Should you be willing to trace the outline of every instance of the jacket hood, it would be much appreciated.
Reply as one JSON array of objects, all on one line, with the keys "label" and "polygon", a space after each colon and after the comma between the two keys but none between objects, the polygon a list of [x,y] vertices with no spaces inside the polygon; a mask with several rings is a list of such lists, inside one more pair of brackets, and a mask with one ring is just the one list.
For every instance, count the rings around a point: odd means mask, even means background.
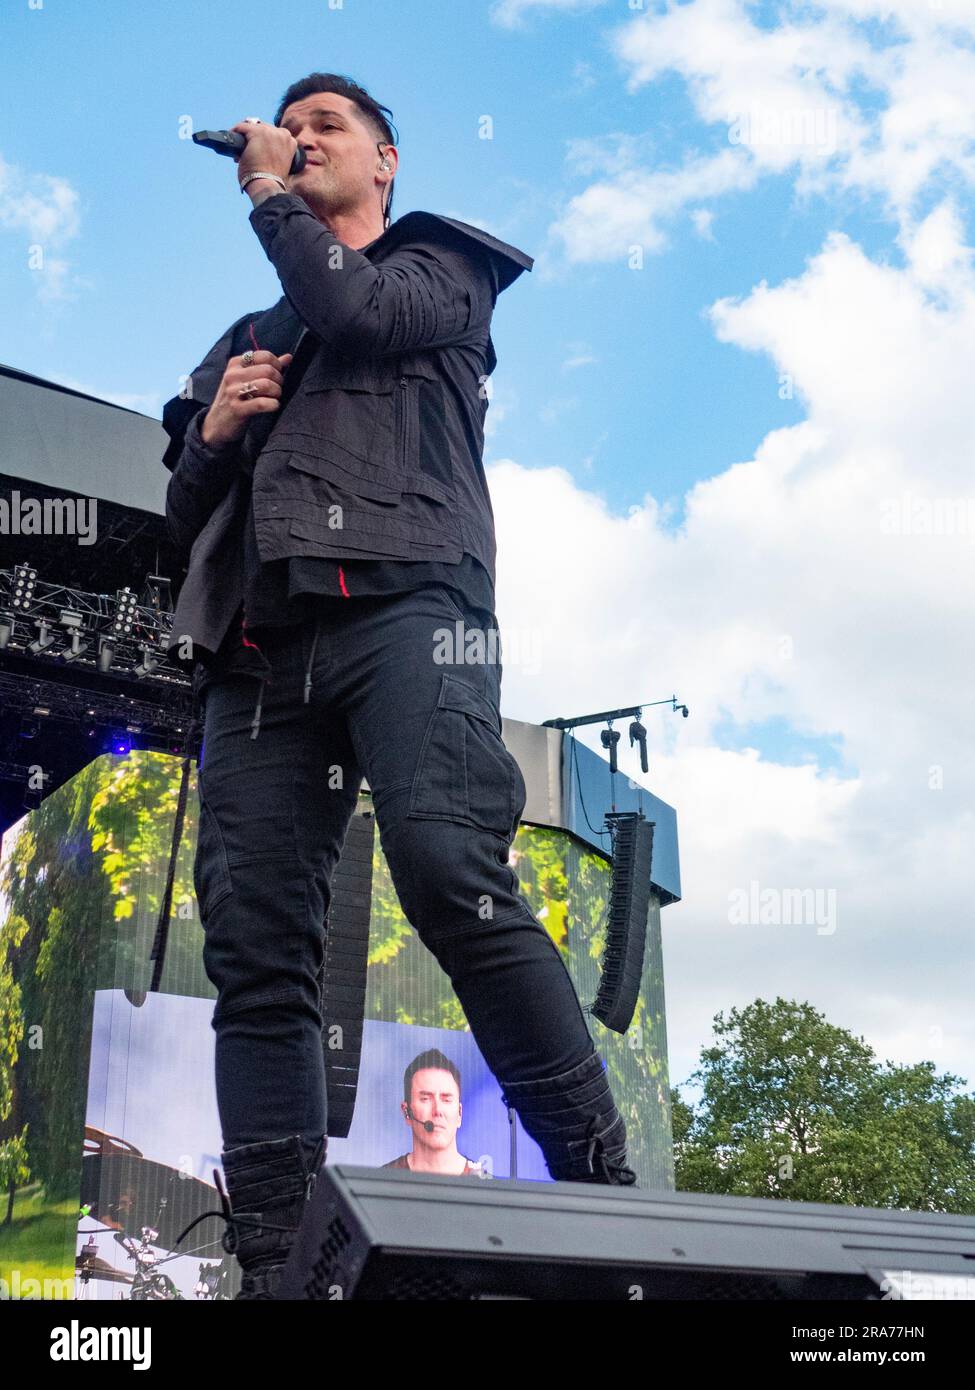
[{"label": "jacket hood", "polygon": [[480,228],[446,216],[423,211],[413,211],[394,222],[383,235],[363,249],[363,253],[382,247],[383,255],[406,241],[443,237],[445,233],[456,242],[460,238],[475,242],[478,247],[489,252],[491,262],[495,270],[499,293],[510,285],[523,271],[532,269],[535,260],[519,249],[502,241]]}]

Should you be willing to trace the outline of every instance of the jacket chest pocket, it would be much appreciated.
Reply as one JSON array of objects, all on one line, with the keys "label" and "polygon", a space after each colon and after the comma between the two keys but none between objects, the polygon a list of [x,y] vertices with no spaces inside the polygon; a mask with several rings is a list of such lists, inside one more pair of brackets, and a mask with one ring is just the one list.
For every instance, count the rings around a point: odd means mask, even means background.
[{"label": "jacket chest pocket", "polygon": [[450,490],[453,480],[441,378],[430,360],[419,353],[400,357],[396,381],[394,417],[394,456],[399,466],[410,472],[428,473]]},{"label": "jacket chest pocket", "polygon": [[316,358],[307,368],[293,412],[289,407],[274,433],[279,444],[291,430],[320,437],[331,455],[348,456],[405,478],[425,474],[445,499],[453,497],[453,477],[442,381],[428,354],[411,353],[383,359],[340,359]]},{"label": "jacket chest pocket", "polygon": [[307,368],[297,397],[301,403],[289,417],[289,424],[311,426],[325,439],[335,439],[345,451],[367,462],[372,461],[383,437],[390,434],[395,411],[394,396],[397,382],[393,373],[380,362],[365,360],[316,358]]}]

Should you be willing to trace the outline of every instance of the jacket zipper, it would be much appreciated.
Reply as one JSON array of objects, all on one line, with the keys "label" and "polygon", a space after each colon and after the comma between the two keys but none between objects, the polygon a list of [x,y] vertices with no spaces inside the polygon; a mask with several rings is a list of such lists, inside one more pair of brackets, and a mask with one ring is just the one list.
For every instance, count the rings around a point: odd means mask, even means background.
[{"label": "jacket zipper", "polygon": [[398,415],[396,423],[396,433],[398,456],[396,461],[399,466],[405,469],[409,466],[410,452],[410,421],[409,378],[402,375],[398,380],[396,400]]}]

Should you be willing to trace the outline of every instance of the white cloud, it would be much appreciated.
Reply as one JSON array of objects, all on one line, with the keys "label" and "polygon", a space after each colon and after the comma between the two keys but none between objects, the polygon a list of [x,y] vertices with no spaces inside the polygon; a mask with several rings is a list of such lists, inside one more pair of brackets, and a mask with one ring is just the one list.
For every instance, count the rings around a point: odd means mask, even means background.
[{"label": "white cloud", "polygon": [[854,76],[870,76],[877,62],[867,40],[830,17],[766,28],[754,24],[741,0],[695,0],[662,12],[646,12],[616,28],[611,35],[612,50],[629,73],[628,87],[632,92],[674,70],[684,78],[701,119],[722,128],[735,140],[736,133],[761,167],[780,171],[796,163],[816,166],[830,161],[839,152],[854,149],[865,133],[864,121],[845,89]]},{"label": "white cloud", "polygon": [[501,424],[518,405],[517,391],[513,388],[509,389],[503,383],[499,385],[497,379],[492,377],[486,382],[488,393],[488,406],[484,422],[484,433],[486,445],[492,438]]},{"label": "white cloud", "polygon": [[[921,0],[826,0],[813,10],[798,0],[779,0],[777,26],[760,25],[744,0],[692,0],[663,12],[645,13],[614,29],[611,46],[628,72],[631,92],[671,71],[683,76],[700,118],[722,132],[742,121],[748,150],[763,171],[798,170],[803,188],[824,188],[830,176],[851,187],[883,194],[897,215],[904,216],[933,178],[952,172],[975,182],[975,51],[957,41],[961,28],[975,34],[971,4],[944,0],[942,6]],[[891,16],[895,25],[881,34],[862,21]]]},{"label": "white cloud", "polygon": [[566,344],[570,355],[561,363],[564,371],[574,370],[595,363],[598,359],[589,349],[587,344],[580,342]]},{"label": "white cloud", "polygon": [[904,229],[900,241],[911,261],[915,279],[931,291],[947,291],[957,302],[963,299],[966,282],[971,275],[972,250],[964,245],[964,226],[956,206],[947,201],[933,211],[920,226]]},{"label": "white cloud", "polygon": [[573,86],[575,90],[586,89],[596,84],[597,79],[592,69],[592,64],[584,60],[578,60],[573,64],[572,73]]},{"label": "white cloud", "polygon": [[39,297],[48,302],[71,298],[69,265],[61,253],[65,244],[78,235],[80,228],[79,195],[65,179],[44,174],[32,174],[0,158],[0,227],[20,237],[23,245],[23,264],[36,278]]},{"label": "white cloud", "polygon": [[[716,1010],[762,995],[807,997],[843,1025],[865,1033],[881,1055],[914,1061],[925,1057],[974,1081],[970,1061],[975,1038],[969,999],[973,753],[970,735],[975,524],[964,534],[925,534],[923,503],[968,497],[975,522],[970,364],[975,354],[975,274],[954,208],[945,203],[911,231],[903,267],[878,262],[844,236],[830,236],[799,277],[712,306],[712,323],[722,340],[769,359],[769,390],[783,371],[800,383],[808,418],[764,438],[753,456],[689,490],[683,525],[674,531],[651,495],[622,517],[560,469],[530,470],[508,459],[489,468],[500,551],[498,606],[502,629],[541,654],[538,672],[505,660],[505,715],[533,720],[677,696],[691,706],[690,720],[649,709],[652,789],[678,809],[684,902],[664,912],[669,1031],[675,1080],[689,1072]],[[729,894],[754,880],[764,887],[819,889],[836,893],[836,930],[822,935],[814,926],[733,926],[728,919]],[[717,747],[717,730],[730,719],[742,725],[776,719],[814,739],[839,739],[848,766],[843,772]],[[624,736],[620,765],[639,776]]]},{"label": "white cloud", "polygon": [[[641,12],[610,29],[607,42],[627,76],[627,91],[634,93],[674,73],[682,79],[702,125],[701,144],[675,169],[647,168],[648,136],[625,132],[568,142],[566,167],[573,176],[600,176],[570,201],[549,232],[568,262],[621,258],[632,241],[654,254],[668,247],[668,224],[687,206],[701,235],[700,200],[753,188],[762,177],[791,173],[800,195],[848,190],[881,198],[903,230],[910,227],[925,199],[953,185],[975,190],[975,47],[975,8],[969,0],[828,0],[812,8],[802,0],[778,0],[778,24],[759,22],[757,9],[743,0],[688,0]],[[551,274],[551,264],[543,260],[542,275]]]},{"label": "white cloud", "polygon": [[714,213],[712,209],[694,209],[690,215],[697,234],[703,239],[713,241],[713,229]]},{"label": "white cloud", "polygon": [[[712,157],[700,157],[675,170],[630,169],[594,183],[570,200],[564,213],[550,230],[567,263],[625,259],[636,245],[647,253],[660,253],[668,244],[668,226],[689,204],[753,186],[756,179],[754,165],[739,151],[729,148]],[[593,147],[586,147],[584,159],[590,164],[594,157]],[[545,277],[551,272],[546,258],[540,258]]]}]

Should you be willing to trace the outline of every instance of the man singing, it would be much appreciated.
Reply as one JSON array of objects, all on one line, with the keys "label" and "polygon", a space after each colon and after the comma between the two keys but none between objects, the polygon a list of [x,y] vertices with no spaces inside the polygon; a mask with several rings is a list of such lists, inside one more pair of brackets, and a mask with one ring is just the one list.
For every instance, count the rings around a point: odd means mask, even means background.
[{"label": "man singing", "polygon": [[[243,315],[218,341],[165,412],[168,528],[190,560],[174,618],[171,652],[192,667],[204,734],[199,770],[200,826],[194,878],[205,934],[204,965],[215,988],[216,1086],[223,1140],[223,1168],[233,1214],[226,1234],[244,1272],[241,1297],[270,1299],[324,1157],[327,1126],[321,1007],[324,936],[332,873],[364,778],[368,780],[384,851],[404,914],[449,977],[483,1056],[556,1179],[629,1184],[624,1128],[563,958],[519,891],[507,854],[525,804],[526,783],[501,739],[500,660],[444,662],[438,628],[494,628],[495,534],[482,457],[487,380],[497,363],[489,329],[497,295],[533,263],[525,254],[466,223],[420,211],[389,223],[391,187],[399,159],[386,109],[346,77],[316,73],[289,87],[271,126],[250,117],[233,128],[246,138],[235,174],[251,205],[250,222],[285,291],[272,309]],[[299,174],[289,174],[297,147],[308,157]]]}]

